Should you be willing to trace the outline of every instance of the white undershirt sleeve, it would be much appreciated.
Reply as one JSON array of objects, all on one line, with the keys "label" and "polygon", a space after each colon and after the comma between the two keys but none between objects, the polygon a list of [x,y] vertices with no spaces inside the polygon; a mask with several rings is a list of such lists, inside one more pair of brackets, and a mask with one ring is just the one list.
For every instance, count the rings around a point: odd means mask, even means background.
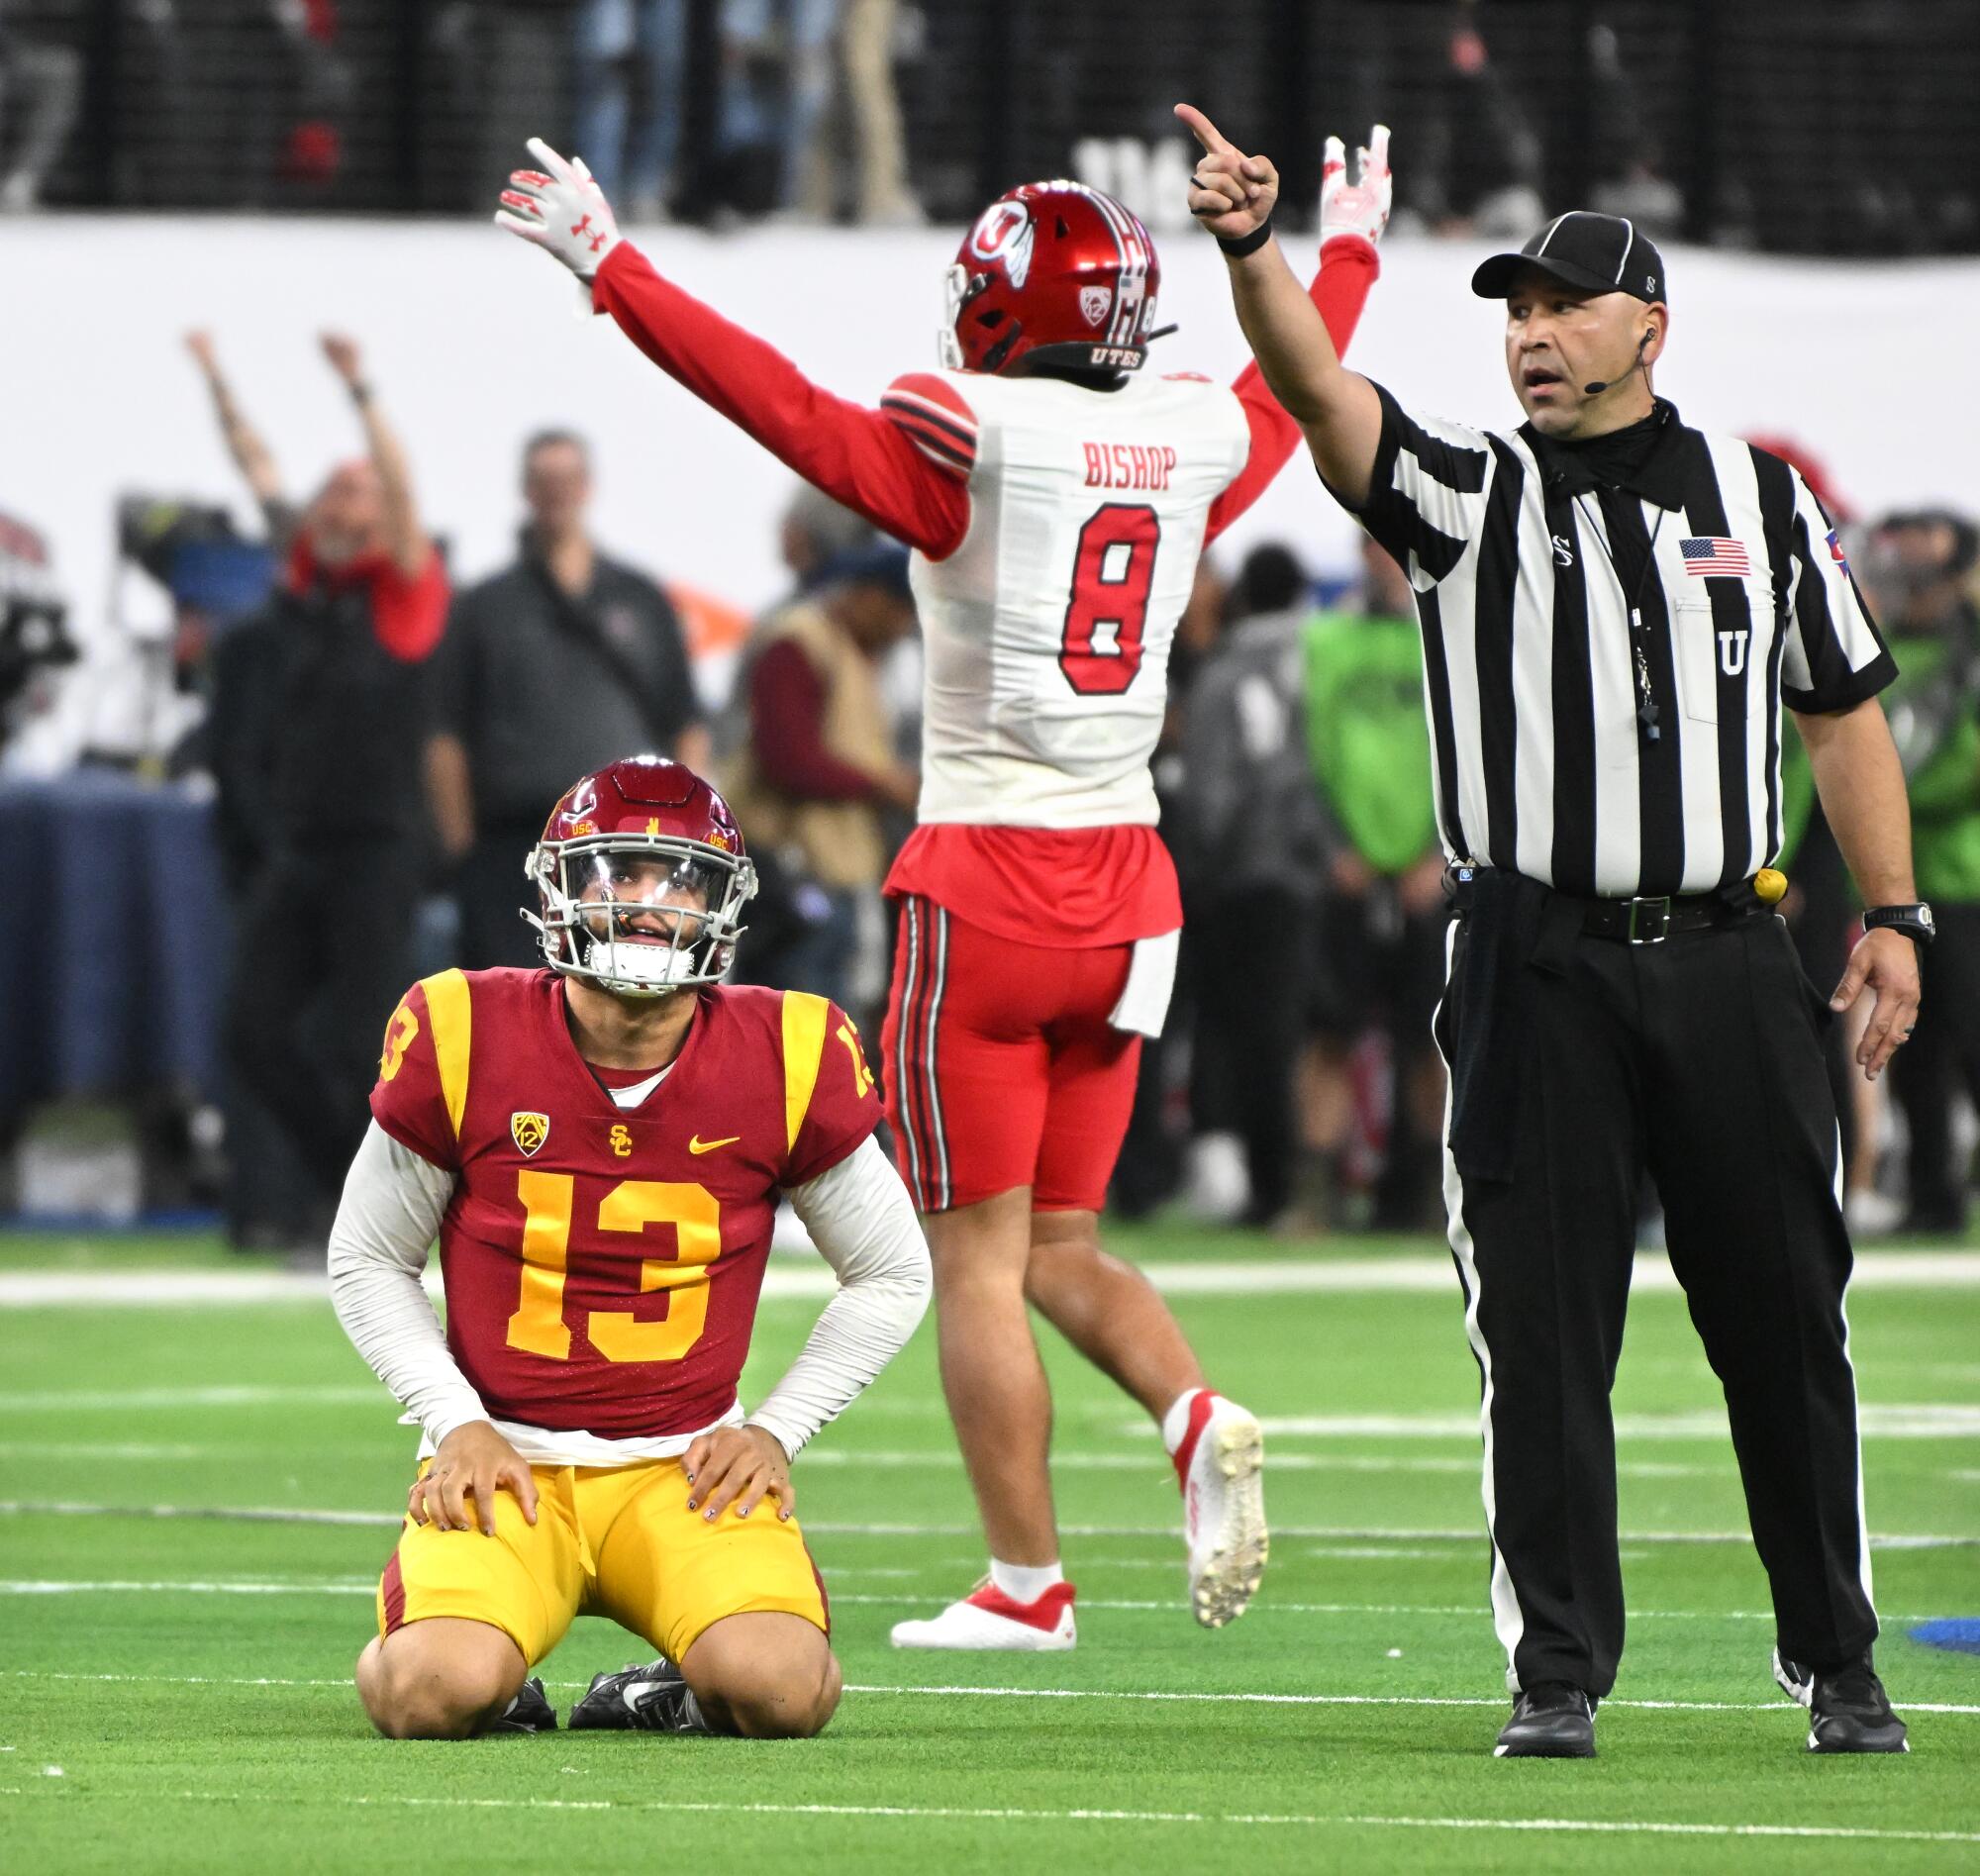
[{"label": "white undershirt sleeve", "polygon": [[793,1459],[816,1432],[848,1405],[910,1338],[926,1310],[933,1289],[929,1250],[909,1193],[877,1141],[869,1137],[847,1157],[817,1178],[787,1191],[793,1208],[842,1285],[822,1314],[792,1367],[749,1420],[771,1432]]},{"label": "white undershirt sleeve", "polygon": [[452,1357],[439,1320],[421,1281],[428,1252],[454,1187],[454,1177],[394,1139],[374,1120],[369,1126],[348,1172],[329,1243],[328,1268],[332,1300],[339,1319],[360,1354],[436,1445],[460,1424],[489,1418],[481,1400]]}]

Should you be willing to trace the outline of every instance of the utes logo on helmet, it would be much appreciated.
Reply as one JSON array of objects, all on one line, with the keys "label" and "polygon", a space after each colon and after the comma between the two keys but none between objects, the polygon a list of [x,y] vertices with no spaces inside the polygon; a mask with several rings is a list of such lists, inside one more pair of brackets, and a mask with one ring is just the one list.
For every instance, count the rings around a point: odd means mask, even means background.
[{"label": "utes logo on helmet", "polygon": [[1023,184],[988,207],[961,243],[946,278],[947,322],[940,336],[942,359],[949,368],[994,373],[1049,367],[1107,377],[1141,366],[1151,339],[1159,271],[1152,241],[1139,219],[1115,199],[1074,180]]},{"label": "utes logo on helmet", "polygon": [[968,242],[970,253],[981,260],[1001,263],[1014,288],[1024,289],[1030,272],[1036,235],[1031,215],[1023,203],[1006,198],[992,204],[979,219]]}]

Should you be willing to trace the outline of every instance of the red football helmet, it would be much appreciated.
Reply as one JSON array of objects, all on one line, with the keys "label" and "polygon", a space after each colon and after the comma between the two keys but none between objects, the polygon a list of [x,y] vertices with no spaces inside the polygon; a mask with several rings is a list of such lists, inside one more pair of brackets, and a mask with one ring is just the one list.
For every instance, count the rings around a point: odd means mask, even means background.
[{"label": "red football helmet", "polygon": [[722,795],[685,765],[644,754],[613,763],[575,783],[556,803],[525,869],[539,891],[540,916],[524,915],[540,931],[544,955],[550,968],[627,996],[658,997],[685,986],[715,983],[727,972],[743,928],[739,919],[757,882],[738,825]]},{"label": "red football helmet", "polygon": [[945,366],[998,374],[1022,359],[1102,371],[1134,370],[1144,362],[1154,318],[1160,270],[1151,238],[1140,220],[1116,200],[1079,182],[1056,180],[1020,185],[988,206],[965,237],[946,277],[948,323],[940,337]]}]

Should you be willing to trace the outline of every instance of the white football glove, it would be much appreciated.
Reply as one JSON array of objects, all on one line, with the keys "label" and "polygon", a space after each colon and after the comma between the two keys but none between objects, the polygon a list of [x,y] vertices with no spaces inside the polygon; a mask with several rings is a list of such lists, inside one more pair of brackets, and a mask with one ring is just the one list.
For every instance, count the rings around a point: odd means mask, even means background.
[{"label": "white football glove", "polygon": [[1388,156],[1390,130],[1385,124],[1374,125],[1368,145],[1355,150],[1358,180],[1349,182],[1343,145],[1336,136],[1326,139],[1320,203],[1320,238],[1323,248],[1331,241],[1343,236],[1356,237],[1375,247],[1387,226],[1394,190]]},{"label": "white football glove", "polygon": [[541,139],[531,138],[526,147],[542,167],[513,172],[494,218],[498,225],[547,250],[588,286],[603,261],[621,240],[613,213],[602,191],[580,158],[565,159]]}]

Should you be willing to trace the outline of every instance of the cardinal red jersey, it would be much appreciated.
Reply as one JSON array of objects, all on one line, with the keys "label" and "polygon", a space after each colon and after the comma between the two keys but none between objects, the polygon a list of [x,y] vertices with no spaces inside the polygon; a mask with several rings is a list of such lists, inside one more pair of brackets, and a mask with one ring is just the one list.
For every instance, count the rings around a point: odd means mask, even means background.
[{"label": "cardinal red jersey", "polygon": [[410,989],[390,1021],[370,1109],[381,1128],[457,1180],[439,1233],[449,1349],[493,1417],[555,1431],[582,1431],[614,1438],[674,1436],[713,1425],[732,1409],[748,1346],[780,1189],[805,1183],[836,1165],[872,1134],[881,1113],[856,1030],[836,1006],[811,994],[727,986],[704,991],[683,1048],[658,1088],[638,1108],[622,1111],[583,1063],[566,1024],[564,982],[548,970],[443,971]]}]

